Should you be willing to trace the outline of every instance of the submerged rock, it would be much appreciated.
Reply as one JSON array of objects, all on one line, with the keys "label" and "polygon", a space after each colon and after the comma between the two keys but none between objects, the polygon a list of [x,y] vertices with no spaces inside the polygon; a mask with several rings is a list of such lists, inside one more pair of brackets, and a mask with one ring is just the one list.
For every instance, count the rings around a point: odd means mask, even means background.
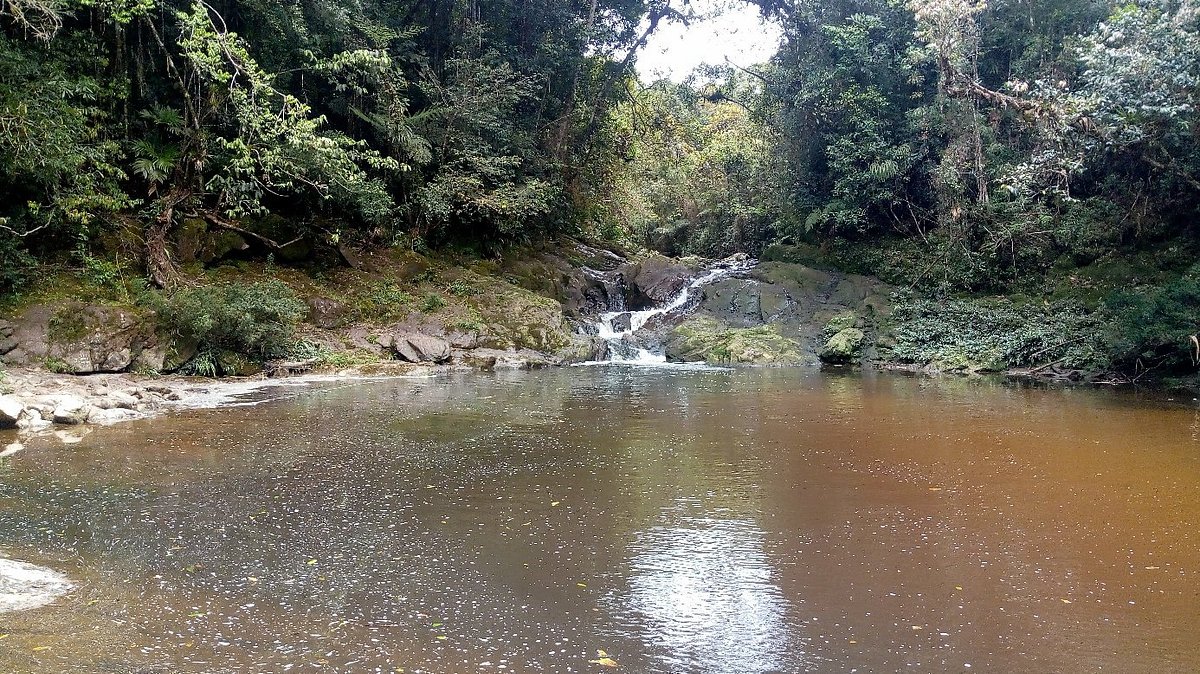
[{"label": "submerged rock", "polygon": [[73,586],[65,575],[50,569],[10,559],[0,558],[0,613],[31,609],[46,605],[71,590]]}]

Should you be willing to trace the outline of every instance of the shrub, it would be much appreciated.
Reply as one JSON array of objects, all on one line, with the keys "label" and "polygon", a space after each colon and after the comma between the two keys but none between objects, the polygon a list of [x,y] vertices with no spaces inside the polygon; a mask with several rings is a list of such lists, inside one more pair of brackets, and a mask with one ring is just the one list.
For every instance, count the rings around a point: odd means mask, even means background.
[{"label": "shrub", "polygon": [[1112,319],[1107,336],[1108,346],[1120,364],[1132,367],[1153,367],[1160,366],[1173,370],[1196,370],[1200,343],[1192,341],[1200,336],[1200,264],[1194,266],[1179,279],[1157,288],[1143,288],[1120,292],[1110,297],[1105,306]]},{"label": "shrub", "polygon": [[891,348],[891,357],[898,362],[931,365],[948,369],[1001,370],[1014,367],[1030,367],[1058,361],[1067,368],[1102,368],[1107,366],[1101,318],[1072,303],[1018,305],[1006,300],[989,301],[952,299],[934,300],[899,297],[892,318],[894,344]]},{"label": "shrub", "polygon": [[446,300],[441,296],[434,293],[430,293],[425,296],[422,305],[422,312],[431,313],[439,311],[446,306]]},{"label": "shrub", "polygon": [[162,313],[166,325],[182,337],[196,341],[202,351],[226,349],[260,358],[279,357],[287,353],[296,326],[306,313],[307,308],[286,285],[276,280],[250,284],[230,284],[190,288],[180,291],[166,301]]}]

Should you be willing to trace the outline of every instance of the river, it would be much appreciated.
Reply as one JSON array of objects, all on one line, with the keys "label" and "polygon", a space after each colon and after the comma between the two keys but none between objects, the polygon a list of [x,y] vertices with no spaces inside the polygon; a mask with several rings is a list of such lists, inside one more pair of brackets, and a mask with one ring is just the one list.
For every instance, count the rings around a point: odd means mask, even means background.
[{"label": "river", "polygon": [[73,446],[42,437],[0,464],[0,553],[64,571],[78,587],[44,608],[0,615],[0,672],[589,672],[686,673],[849,672],[1200,672],[1200,413],[1193,399],[1082,389],[1047,389],[994,381],[806,371],[584,367],[535,372],[344,383],[274,391],[259,405],[187,412],[95,430]]}]

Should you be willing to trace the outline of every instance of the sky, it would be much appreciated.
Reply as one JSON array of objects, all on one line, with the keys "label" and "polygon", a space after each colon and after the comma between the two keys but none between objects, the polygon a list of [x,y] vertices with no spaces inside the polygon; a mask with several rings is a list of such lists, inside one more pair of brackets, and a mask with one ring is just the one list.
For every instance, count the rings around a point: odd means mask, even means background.
[{"label": "sky", "polygon": [[[776,25],[762,22],[756,7],[738,5],[727,10],[717,18],[685,26],[677,22],[661,24],[638,55],[637,68],[641,80],[648,82],[664,77],[681,83],[694,68],[702,64],[723,65],[727,58],[735,64],[744,67],[765,61],[776,51],[782,33]],[[693,0],[692,5],[702,12],[712,9],[716,4],[716,0]]]}]

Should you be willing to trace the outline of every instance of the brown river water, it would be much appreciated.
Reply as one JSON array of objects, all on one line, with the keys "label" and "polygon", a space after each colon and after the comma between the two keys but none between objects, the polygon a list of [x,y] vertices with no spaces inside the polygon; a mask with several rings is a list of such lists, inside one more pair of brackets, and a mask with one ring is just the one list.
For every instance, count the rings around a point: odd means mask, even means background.
[{"label": "brown river water", "polygon": [[41,609],[0,615],[0,672],[255,673],[293,672],[596,672],[748,674],[774,672],[1198,672],[1200,664],[1200,402],[1161,394],[1033,388],[998,382],[776,370],[735,371],[593,367],[537,372],[333,384],[275,391],[259,405],[192,411],[95,430],[74,446],[43,437],[0,464],[0,553],[64,571],[78,584],[74,592]]}]

